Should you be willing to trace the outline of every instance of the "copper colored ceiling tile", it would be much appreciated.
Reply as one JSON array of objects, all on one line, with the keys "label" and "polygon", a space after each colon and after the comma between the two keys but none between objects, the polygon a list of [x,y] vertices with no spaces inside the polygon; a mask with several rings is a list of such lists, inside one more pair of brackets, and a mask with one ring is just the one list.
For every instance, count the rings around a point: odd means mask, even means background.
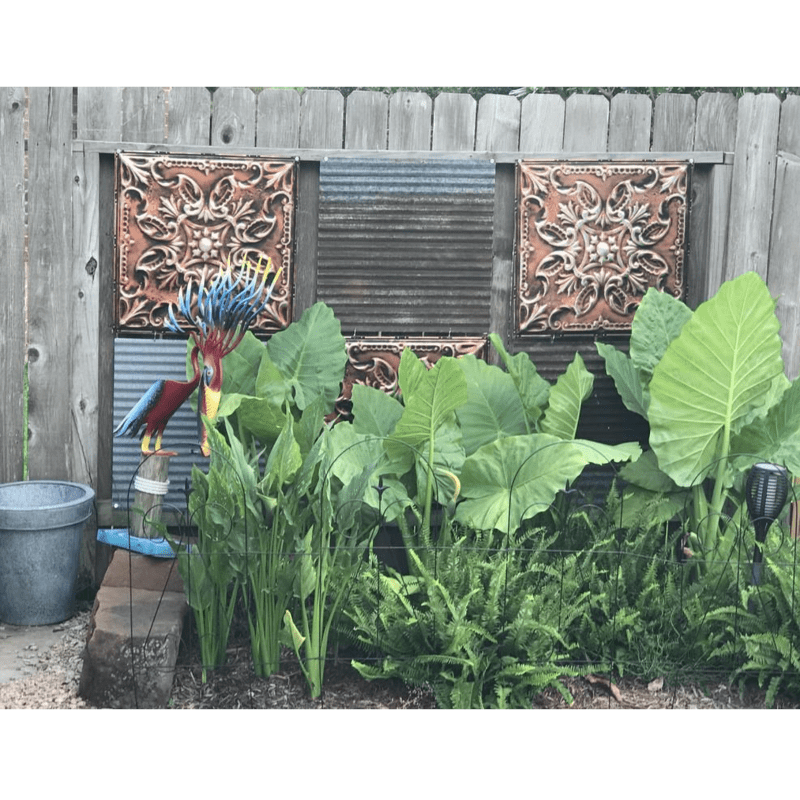
[{"label": "copper colored ceiling tile", "polygon": [[518,247],[519,259],[516,310],[518,331],[523,334],[629,330],[634,312],[650,286],[681,298],[684,291],[684,264],[686,237],[689,165],[683,162],[547,162],[523,160],[517,166]]},{"label": "copper colored ceiling tile", "polygon": [[336,404],[337,416],[346,418],[350,416],[350,401],[353,385],[357,383],[375,388],[392,395],[398,390],[398,368],[403,349],[410,348],[429,369],[442,356],[458,357],[468,354],[484,357],[487,340],[482,337],[459,337],[440,339],[426,337],[397,339],[376,337],[371,339],[349,340],[346,346],[348,357],[341,394]]},{"label": "copper colored ceiling tile", "polygon": [[118,153],[115,160],[116,184],[115,210],[116,240],[115,255],[117,276],[116,319],[118,327],[128,332],[161,331],[168,306],[176,300],[179,289],[191,279],[197,283],[205,271],[210,278],[230,260],[235,269],[247,261],[254,265],[271,258],[273,270],[283,268],[269,305],[252,326],[254,332],[271,333],[286,327],[291,319],[292,249],[296,162],[288,159],[215,157],[164,154]]}]

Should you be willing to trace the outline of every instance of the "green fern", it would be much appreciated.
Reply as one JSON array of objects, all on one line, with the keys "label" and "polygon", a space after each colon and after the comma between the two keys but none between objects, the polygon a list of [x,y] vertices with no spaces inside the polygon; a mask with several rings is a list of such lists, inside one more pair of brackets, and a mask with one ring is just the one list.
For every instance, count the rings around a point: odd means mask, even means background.
[{"label": "green fern", "polygon": [[410,684],[431,686],[441,708],[513,708],[530,707],[536,694],[550,685],[569,697],[560,677],[581,672],[570,664],[572,649],[560,632],[582,613],[586,594],[565,595],[561,571],[541,561],[547,539],[531,533],[513,541],[499,541],[496,532],[475,532],[458,537],[452,547],[438,553],[434,563],[429,557],[425,565],[414,550],[409,551],[414,577],[382,572],[374,558],[353,591],[347,613],[355,638],[377,658],[372,663],[357,659],[352,664],[366,679],[399,678]]},{"label": "green fern", "polygon": [[757,586],[743,585],[740,590],[739,603],[720,607],[709,614],[710,623],[718,626],[725,637],[710,655],[733,665],[730,678],[743,686],[750,679],[755,679],[761,689],[767,686],[766,707],[773,707],[779,691],[795,695],[800,693],[800,625],[798,621],[798,608],[800,604],[800,589],[796,558],[797,541],[783,538],[775,553],[765,555],[765,568],[762,583]]}]

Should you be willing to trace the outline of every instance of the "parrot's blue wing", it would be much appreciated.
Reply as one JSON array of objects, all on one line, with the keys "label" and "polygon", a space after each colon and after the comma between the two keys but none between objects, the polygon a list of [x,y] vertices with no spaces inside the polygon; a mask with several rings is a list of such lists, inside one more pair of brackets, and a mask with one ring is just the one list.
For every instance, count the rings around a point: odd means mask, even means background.
[{"label": "parrot's blue wing", "polygon": [[141,426],[146,423],[146,419],[148,414],[156,404],[164,389],[165,383],[164,379],[154,382],[151,386],[114,430],[114,436],[136,436]]}]

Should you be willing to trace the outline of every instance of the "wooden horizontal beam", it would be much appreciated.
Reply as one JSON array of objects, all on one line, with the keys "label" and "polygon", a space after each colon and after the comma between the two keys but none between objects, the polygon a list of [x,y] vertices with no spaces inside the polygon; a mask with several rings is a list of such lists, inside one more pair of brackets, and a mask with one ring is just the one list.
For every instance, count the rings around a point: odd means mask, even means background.
[{"label": "wooden horizontal beam", "polygon": [[648,152],[558,152],[552,153],[469,151],[447,151],[335,150],[271,148],[254,147],[245,149],[198,145],[175,145],[77,140],[73,144],[73,150],[112,154],[117,151],[130,152],[199,155],[211,154],[223,156],[294,158],[300,161],[323,161],[328,158],[364,158],[418,160],[464,160],[468,159],[487,160],[497,163],[513,163],[522,159],[532,159],[554,161],[576,160],[597,161],[688,161],[698,164],[732,164],[734,153],[718,151]]}]

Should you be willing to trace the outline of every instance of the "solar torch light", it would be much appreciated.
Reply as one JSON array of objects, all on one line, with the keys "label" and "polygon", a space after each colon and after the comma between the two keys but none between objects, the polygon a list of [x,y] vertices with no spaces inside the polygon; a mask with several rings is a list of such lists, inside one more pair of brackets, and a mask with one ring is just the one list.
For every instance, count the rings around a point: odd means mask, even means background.
[{"label": "solar torch light", "polygon": [[749,514],[755,528],[756,542],[753,555],[752,572],[752,584],[759,585],[761,579],[762,553],[761,546],[765,541],[768,529],[781,512],[788,496],[789,480],[786,468],[777,464],[761,462],[754,465],[749,473],[746,484],[746,500]]}]

